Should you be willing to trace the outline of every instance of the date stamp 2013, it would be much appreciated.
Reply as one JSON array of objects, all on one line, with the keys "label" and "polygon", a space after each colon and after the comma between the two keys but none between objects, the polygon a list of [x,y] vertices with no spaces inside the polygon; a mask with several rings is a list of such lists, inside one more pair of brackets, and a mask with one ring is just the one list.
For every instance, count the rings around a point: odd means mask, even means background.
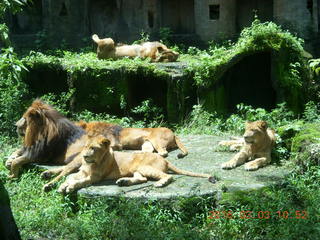
[{"label": "date stamp 2013", "polygon": [[280,210],[275,212],[273,211],[246,211],[234,212],[230,210],[228,211],[210,211],[209,214],[208,218],[211,219],[218,219],[222,218],[229,219],[233,219],[237,218],[244,219],[261,219],[259,220],[275,218],[282,219],[307,219],[308,217],[308,212],[304,210],[287,211],[283,210],[285,211]]}]

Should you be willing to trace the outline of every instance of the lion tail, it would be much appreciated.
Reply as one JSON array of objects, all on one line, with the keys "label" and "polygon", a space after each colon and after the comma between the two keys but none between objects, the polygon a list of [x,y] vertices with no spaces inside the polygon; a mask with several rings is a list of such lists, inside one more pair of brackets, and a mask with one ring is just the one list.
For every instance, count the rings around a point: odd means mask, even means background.
[{"label": "lion tail", "polygon": [[101,40],[100,39],[97,34],[93,34],[95,35],[92,35],[92,40],[97,43]]},{"label": "lion tail", "polygon": [[177,146],[182,152],[183,153],[179,153],[177,157],[180,158],[182,158],[188,155],[188,151],[187,150],[184,146],[180,140],[176,135],[175,137],[175,141]]},{"label": "lion tail", "polygon": [[167,160],[168,164],[168,169],[172,171],[177,174],[189,176],[196,177],[208,178],[209,180],[214,177],[212,177],[212,176],[208,174],[196,173],[189,171],[183,170],[176,167],[171,163],[168,161]]}]

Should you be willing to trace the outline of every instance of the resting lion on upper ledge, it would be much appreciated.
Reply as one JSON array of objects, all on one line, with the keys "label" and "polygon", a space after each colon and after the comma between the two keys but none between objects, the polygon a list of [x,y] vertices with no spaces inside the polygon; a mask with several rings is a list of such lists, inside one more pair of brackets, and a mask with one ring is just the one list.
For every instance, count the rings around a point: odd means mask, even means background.
[{"label": "resting lion on upper ledge", "polygon": [[[126,149],[127,150],[141,150],[144,152],[152,152],[157,151],[161,156],[165,157],[168,155],[168,151],[173,150],[178,148],[183,152],[178,154],[177,158],[182,158],[189,154],[187,150],[181,142],[179,138],[169,129],[164,127],[154,128],[122,128],[118,126],[116,134],[112,136],[113,149],[118,150]],[[82,121],[77,124],[87,131],[94,131],[98,134],[105,135],[104,133],[106,130],[109,134],[110,132],[108,123],[100,122],[86,122]]]},{"label": "resting lion on upper ledge", "polygon": [[231,169],[243,164],[247,162],[244,166],[245,170],[256,170],[261,167],[265,166],[271,162],[271,151],[275,144],[275,134],[274,130],[270,129],[265,121],[257,121],[253,122],[247,122],[245,128],[245,132],[243,136],[243,140],[241,139],[230,141],[223,141],[219,143],[219,145],[232,146],[233,145],[242,146],[239,152],[230,160],[222,164],[221,167],[224,169]]},{"label": "resting lion on upper ledge", "polygon": [[112,38],[107,38],[101,39],[95,34],[91,36],[93,40],[97,45],[97,57],[100,59],[107,59],[109,58],[113,59],[117,59],[125,57],[131,57],[150,58],[154,62],[173,62],[177,60],[179,56],[179,53],[169,49],[163,44],[157,41],[153,42],[146,42],[141,44],[137,44],[116,46]]},{"label": "resting lion on upper ledge", "polygon": [[214,183],[215,179],[208,174],[195,173],[179,169],[158,154],[152,153],[140,153],[114,152],[110,146],[110,141],[102,135],[93,137],[89,136],[85,149],[81,153],[83,159],[82,164],[78,173],[69,176],[65,182],[59,187],[58,191],[62,193],[68,193],[96,182],[107,179],[117,179],[116,183],[120,186],[127,186],[147,182],[148,178],[151,178],[157,180],[154,184],[155,187],[163,187],[172,181],[172,176],[166,173],[169,170],[175,173],[190,176],[207,178],[210,182]]}]

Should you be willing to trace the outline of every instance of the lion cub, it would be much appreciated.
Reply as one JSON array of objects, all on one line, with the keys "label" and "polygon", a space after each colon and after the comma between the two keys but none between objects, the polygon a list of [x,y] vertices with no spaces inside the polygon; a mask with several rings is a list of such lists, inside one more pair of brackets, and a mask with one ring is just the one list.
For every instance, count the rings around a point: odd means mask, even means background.
[{"label": "lion cub", "polygon": [[265,166],[271,162],[271,151],[275,143],[275,131],[267,127],[267,122],[259,120],[254,122],[247,122],[245,128],[245,132],[242,139],[227,141],[220,141],[219,145],[229,146],[234,149],[240,146],[241,148],[239,152],[230,160],[222,164],[221,167],[224,169],[231,169],[243,164],[247,162],[244,166],[245,170],[256,170],[261,167]]},{"label": "lion cub", "polygon": [[113,152],[108,139],[101,135],[98,136],[88,136],[87,144],[81,153],[82,157],[82,164],[78,173],[69,176],[65,182],[59,187],[58,191],[62,193],[68,193],[93,183],[106,179],[117,179],[116,183],[120,186],[127,186],[147,182],[148,178],[157,180],[154,184],[155,187],[162,187],[171,182],[172,176],[166,173],[169,170],[175,173],[190,176],[208,178],[210,182],[214,182],[214,178],[207,174],[195,173],[179,169],[158,154],[148,152],[144,153]]}]

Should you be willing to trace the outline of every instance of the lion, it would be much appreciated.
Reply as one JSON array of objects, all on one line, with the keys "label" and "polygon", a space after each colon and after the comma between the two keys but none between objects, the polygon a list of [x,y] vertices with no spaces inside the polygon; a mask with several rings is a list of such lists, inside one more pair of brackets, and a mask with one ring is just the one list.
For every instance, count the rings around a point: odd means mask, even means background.
[{"label": "lion", "polygon": [[231,140],[227,140],[221,141],[217,144],[220,146],[225,146],[229,147],[230,151],[236,151],[240,150],[242,146],[243,146],[245,142],[243,138],[235,137],[231,137]]},{"label": "lion", "polygon": [[90,122],[86,122],[82,120],[78,121],[80,122],[75,122],[76,125],[81,127],[82,128],[88,133],[91,135],[102,135],[106,137],[110,140],[110,146],[111,146],[113,150],[122,150],[122,146],[119,139],[120,137],[120,132],[124,129],[120,126],[115,124],[103,122],[94,121]]},{"label": "lion", "polygon": [[[44,186],[44,190],[49,190],[51,186],[63,176],[75,171],[81,166],[81,159],[79,155],[86,143],[86,132],[82,127],[78,126],[63,116],[51,106],[45,103],[41,99],[36,99],[26,111],[23,115],[21,119],[16,122],[17,132],[23,139],[23,146],[10,156],[5,165],[10,171],[9,178],[17,178],[19,175],[19,171],[22,166],[28,163],[34,163],[58,165],[67,165],[63,172],[52,181]],[[110,126],[110,134],[107,128],[103,134],[106,136],[113,136],[112,126]],[[42,177],[46,178],[50,177],[49,172],[43,172]],[[99,134],[91,130],[90,134],[95,135]]]},{"label": "lion", "polygon": [[97,57],[100,59],[106,59],[110,58],[113,59],[117,59],[125,57],[131,57],[150,58],[152,62],[172,62],[177,60],[179,56],[179,53],[169,49],[163,44],[157,41],[153,42],[146,42],[141,44],[137,44],[127,45],[126,44],[116,45],[112,38],[108,38],[100,39],[97,34],[92,35],[93,40],[97,45]]},{"label": "lion", "polygon": [[219,143],[220,145],[241,147],[240,151],[230,160],[222,164],[221,167],[224,169],[231,169],[236,167],[245,163],[244,168],[249,171],[256,170],[267,165],[271,162],[271,151],[275,144],[276,139],[274,130],[267,127],[267,122],[259,120],[259,121],[250,122],[246,122],[245,128],[245,132],[243,136],[243,139],[239,139],[230,141],[224,141]]},{"label": "lion", "polygon": [[[177,155],[178,158],[182,158],[188,155],[188,151],[181,142],[179,138],[169,129],[164,127],[154,128],[122,128],[121,130],[119,126],[118,131],[116,138],[118,137],[118,140],[114,141],[117,148],[113,147],[114,149],[119,150],[125,149],[126,150],[141,150],[144,152],[156,152],[163,157],[168,157],[168,151],[173,150],[179,148],[182,152]],[[87,123],[82,121],[81,126],[87,131],[91,129],[97,129],[97,133],[103,134],[104,129],[108,130],[108,123],[100,122],[89,122]]]},{"label": "lion", "polygon": [[102,135],[97,136],[88,136],[88,140],[86,146],[81,153],[82,159],[82,164],[79,170],[79,172],[69,176],[65,182],[59,187],[58,192],[64,193],[68,193],[99,181],[108,179],[117,180],[116,184],[120,186],[129,186],[135,184],[143,183],[147,182],[149,178],[157,180],[154,184],[155,187],[164,187],[172,181],[172,176],[166,173],[169,170],[175,173],[189,176],[206,178],[214,184],[215,180],[211,175],[196,173],[179,169],[158,154],[146,152],[142,153],[118,152],[114,152],[110,146],[110,141]]},{"label": "lion", "polygon": [[10,157],[6,162],[6,167],[10,169],[10,178],[14,178],[18,177],[20,168],[27,163],[41,163],[64,164],[70,163],[79,153],[79,148],[83,147],[85,143],[80,140],[86,132],[81,127],[77,126],[70,121],[49,105],[37,99],[31,105],[23,115],[21,119],[17,121],[16,125],[18,134],[23,137],[23,146]]}]

